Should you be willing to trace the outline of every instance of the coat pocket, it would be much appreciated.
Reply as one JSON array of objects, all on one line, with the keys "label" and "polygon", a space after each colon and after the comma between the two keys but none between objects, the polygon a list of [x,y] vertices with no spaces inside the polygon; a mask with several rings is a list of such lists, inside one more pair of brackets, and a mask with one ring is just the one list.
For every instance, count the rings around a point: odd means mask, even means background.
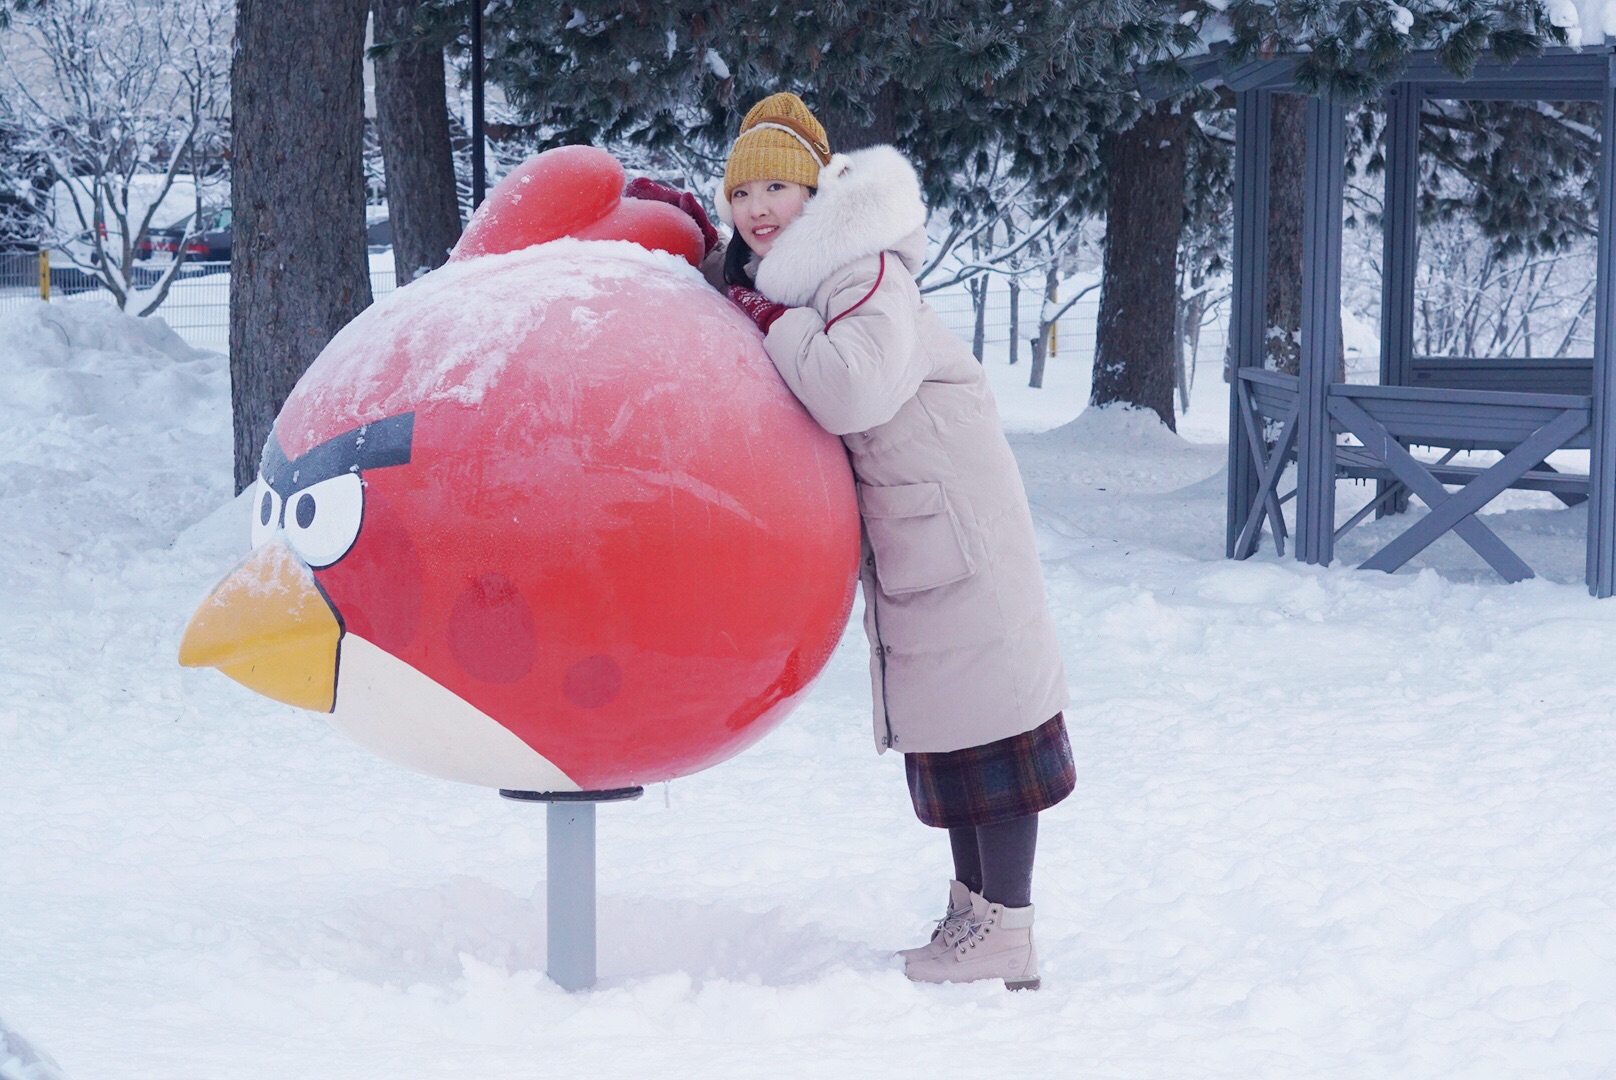
[{"label": "coat pocket", "polygon": [[975,572],[975,563],[966,546],[963,529],[941,483],[926,483],[892,486],[858,484],[859,506],[874,557],[881,591],[894,596],[931,589],[963,580]]}]

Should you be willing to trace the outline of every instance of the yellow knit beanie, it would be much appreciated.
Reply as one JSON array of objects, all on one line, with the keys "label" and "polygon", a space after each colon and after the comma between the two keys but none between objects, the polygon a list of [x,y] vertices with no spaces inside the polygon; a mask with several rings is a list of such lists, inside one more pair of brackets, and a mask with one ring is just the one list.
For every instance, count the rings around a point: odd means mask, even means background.
[{"label": "yellow knit beanie", "polygon": [[798,96],[783,91],[759,101],[746,114],[726,164],[721,212],[725,210],[736,187],[755,180],[784,180],[812,187],[817,186],[821,168],[830,161],[831,154],[825,129]]}]

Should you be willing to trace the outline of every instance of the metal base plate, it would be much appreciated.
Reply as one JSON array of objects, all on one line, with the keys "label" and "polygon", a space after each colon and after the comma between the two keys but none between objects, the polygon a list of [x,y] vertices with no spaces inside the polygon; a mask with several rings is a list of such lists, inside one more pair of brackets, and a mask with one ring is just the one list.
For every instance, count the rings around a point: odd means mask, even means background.
[{"label": "metal base plate", "polygon": [[537,792],[500,789],[499,793],[501,797],[517,801],[552,803],[569,802],[603,802],[630,801],[640,798],[644,792],[643,786],[625,788],[589,791]]}]

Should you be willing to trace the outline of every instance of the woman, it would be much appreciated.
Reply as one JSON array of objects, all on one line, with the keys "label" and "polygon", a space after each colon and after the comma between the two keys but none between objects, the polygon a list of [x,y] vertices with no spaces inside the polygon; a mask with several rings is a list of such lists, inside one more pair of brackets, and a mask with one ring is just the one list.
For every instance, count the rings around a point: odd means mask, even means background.
[{"label": "woman", "polygon": [[926,945],[902,953],[910,978],[931,983],[1002,979],[1013,989],[1039,985],[1030,890],[1038,812],[1066,798],[1076,783],[1062,711],[1069,697],[1046,598],[1027,498],[981,366],[923,300],[912,276],[926,255],[925,209],[914,169],[887,145],[832,157],[823,128],[797,96],[776,93],[748,111],[727,163],[718,214],[735,229],[721,264],[729,295],[765,333],[764,345],[786,383],[821,426],[842,437],[852,460],[864,530],[861,575],[871,659],[876,747],[902,751],[915,810],[924,823],[949,830],[955,868],[946,914]]}]

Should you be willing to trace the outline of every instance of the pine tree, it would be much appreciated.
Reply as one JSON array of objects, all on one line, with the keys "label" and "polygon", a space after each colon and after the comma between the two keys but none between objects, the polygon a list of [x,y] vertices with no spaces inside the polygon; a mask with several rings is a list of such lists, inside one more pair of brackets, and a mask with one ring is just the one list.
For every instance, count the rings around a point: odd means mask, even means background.
[{"label": "pine tree", "polygon": [[[1007,174],[1023,181],[1013,189],[1023,211],[1065,226],[1105,202],[1101,154],[1108,135],[1138,114],[1132,66],[1142,58],[1189,47],[1194,30],[1182,22],[1160,19],[1150,0],[1070,0],[1064,3],[885,0],[714,8],[685,0],[669,3],[514,0],[502,16],[494,70],[508,94],[561,142],[634,143],[654,148],[693,143],[720,162],[747,107],[768,93],[789,89],[802,95],[826,125],[834,150],[849,150],[877,141],[894,143],[918,165],[933,214],[947,217],[955,237],[990,229],[1006,208],[998,204]],[[1169,288],[1173,281],[1175,232],[1164,257]],[[1164,414],[1171,423],[1170,379]]]},{"label": "pine tree", "polygon": [[605,0],[514,0],[490,17],[496,36],[490,68],[511,99],[551,132],[553,142],[634,143],[649,147],[695,144],[721,160],[747,107],[770,92],[799,92],[826,125],[834,150],[848,150],[877,141],[894,143],[918,164],[932,206],[953,209],[967,205],[973,191],[962,176],[968,164],[998,143],[1009,153],[1014,171],[1036,182],[1029,198],[1063,197],[1082,187],[1093,193],[1101,139],[1124,115],[1118,86],[1129,79],[1128,61],[1144,47],[1184,37],[1184,28],[1138,17],[1150,6],[1140,0],[1092,0],[1062,3],[877,0],[796,5],[731,5],[718,8],[691,0],[622,3]]},{"label": "pine tree", "polygon": [[[1424,175],[1420,207],[1422,220],[1430,222],[1462,216],[1472,218],[1500,256],[1558,251],[1596,232],[1599,107],[1594,103],[1487,102],[1426,101],[1421,112],[1421,154]],[[1441,183],[1442,176],[1459,183]]]}]

